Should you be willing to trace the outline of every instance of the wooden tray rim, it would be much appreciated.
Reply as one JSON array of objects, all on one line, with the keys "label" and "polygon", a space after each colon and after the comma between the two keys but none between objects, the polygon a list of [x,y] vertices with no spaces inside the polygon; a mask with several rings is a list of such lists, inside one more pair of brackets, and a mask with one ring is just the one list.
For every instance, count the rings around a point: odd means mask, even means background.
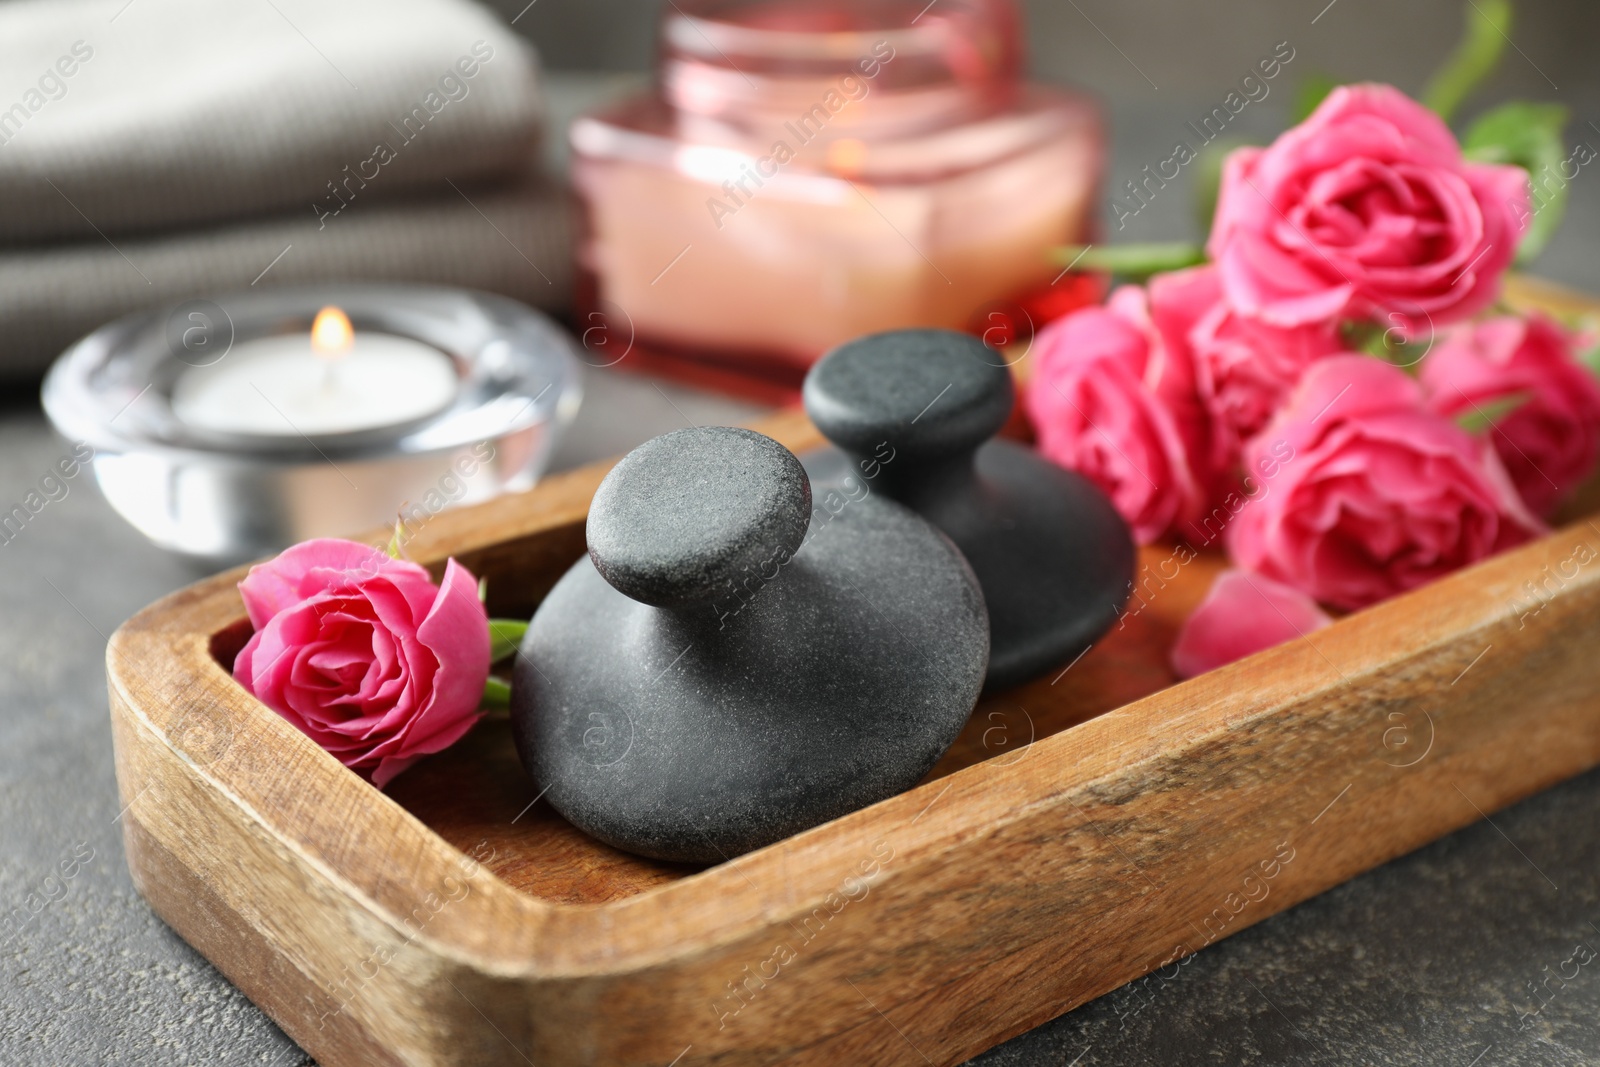
[{"label": "wooden tray rim", "polygon": [[[773,923],[806,915],[837,887],[839,855],[862,850],[887,827],[894,829],[899,859],[880,874],[891,880],[975,837],[987,836],[1047,805],[1071,803],[1068,795],[1297,705],[1302,705],[1504,621],[1521,593],[1517,583],[1544,563],[1566,558],[1595,524],[1581,522],[1399,598],[1340,620],[1311,640],[1296,641],[1151,695],[1033,743],[1021,761],[988,760],[758,851],[617,902],[575,905],[537,899],[484,872],[467,898],[414,938],[432,951],[495,976],[542,979],[617,974],[662,966],[733,943]],[[114,697],[146,729],[265,832],[350,895],[374,918],[398,931],[418,885],[438,884],[468,858],[394,801],[365,783],[234,683],[210,655],[211,636],[244,617],[236,587],[242,568],[201,581],[144,609],[116,632],[107,649],[107,669]],[[583,520],[585,504],[609,462],[548,479],[529,493],[442,515],[412,553],[426,564],[443,563],[433,546],[450,542],[471,551]],[[197,763],[173,737],[191,709],[208,705],[227,717],[236,740],[241,731],[261,735],[268,749],[286,757],[276,776],[230,758],[246,746],[232,745],[215,761]],[[799,414],[788,413],[757,426],[797,450],[817,443],[815,432]],[[311,813],[293,809],[296,774],[318,778],[317,792],[334,801]],[[361,809],[380,831],[360,841],[350,838],[347,810]],[[1060,781],[1043,793],[1030,787],[1042,760],[1058,772]],[[706,897],[718,900],[717,921],[707,928]],[[505,534],[482,542],[471,531],[490,527]],[[941,817],[917,826],[922,814],[937,804]],[[1270,683],[1240,688],[1239,681],[1266,676]],[[358,879],[348,872],[405,872]],[[1410,622],[1396,641],[1394,621]],[[124,800],[138,815],[139,796]]]}]

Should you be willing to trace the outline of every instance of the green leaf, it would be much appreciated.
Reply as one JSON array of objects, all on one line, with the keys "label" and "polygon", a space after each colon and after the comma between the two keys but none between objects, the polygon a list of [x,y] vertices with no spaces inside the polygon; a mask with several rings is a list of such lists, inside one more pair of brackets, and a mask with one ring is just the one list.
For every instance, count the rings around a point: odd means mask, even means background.
[{"label": "green leaf", "polygon": [[1232,136],[1217,138],[1200,151],[1195,172],[1194,199],[1197,216],[1202,229],[1209,231],[1213,220],[1221,183],[1221,176],[1227,157],[1238,148],[1252,145],[1257,143],[1245,137]]},{"label": "green leaf", "polygon": [[1448,122],[1457,109],[1478,84],[1497,67],[1509,38],[1513,11],[1510,0],[1469,0],[1464,10],[1465,22],[1463,36],[1452,53],[1430,81],[1423,95],[1423,102]]},{"label": "green leaf", "polygon": [[491,619],[489,623],[489,631],[491,643],[491,663],[498,662],[511,656],[516,652],[528,628],[528,622],[506,619]]},{"label": "green leaf", "polygon": [[1473,409],[1462,413],[1456,420],[1459,425],[1470,433],[1479,434],[1489,430],[1505,417],[1520,407],[1531,399],[1531,393],[1517,393],[1481,404],[1474,404]]},{"label": "green leaf", "polygon": [[1344,320],[1337,325],[1343,347],[1346,351],[1372,354],[1369,347],[1375,328],[1373,324],[1352,320]]},{"label": "green leaf", "polygon": [[1296,90],[1292,106],[1292,120],[1294,124],[1299,124],[1309,117],[1340,82],[1323,72],[1311,72],[1301,82]]},{"label": "green leaf", "polygon": [[1381,323],[1345,323],[1342,332],[1347,346],[1353,351],[1357,351],[1379,358],[1412,375],[1416,375],[1418,366],[1430,348],[1430,340],[1406,341],[1399,329],[1394,327],[1386,328]]},{"label": "green leaf", "polygon": [[1175,270],[1205,262],[1205,254],[1201,246],[1185,242],[1169,242],[1098,246],[1066,246],[1052,251],[1052,257],[1055,262],[1076,270],[1103,271],[1132,278],[1143,278],[1158,273]]},{"label": "green leaf", "polygon": [[480,709],[501,709],[508,708],[510,704],[511,686],[506,682],[492,675],[486,678]]},{"label": "green leaf", "polygon": [[1473,123],[1463,139],[1463,153],[1474,161],[1518,165],[1529,171],[1534,193],[1531,220],[1519,246],[1518,263],[1523,264],[1538,256],[1558,227],[1565,209],[1569,179],[1562,171],[1567,159],[1562,137],[1569,113],[1565,106],[1551,103],[1511,102],[1486,112]]}]

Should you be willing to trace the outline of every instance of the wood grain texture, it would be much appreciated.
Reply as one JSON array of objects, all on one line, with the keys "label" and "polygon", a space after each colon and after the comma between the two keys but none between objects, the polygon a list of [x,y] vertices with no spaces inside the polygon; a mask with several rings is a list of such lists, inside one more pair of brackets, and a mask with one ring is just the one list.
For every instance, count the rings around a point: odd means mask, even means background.
[{"label": "wood grain texture", "polygon": [[[107,648],[111,705],[129,863],[138,886],[159,913],[327,1067],[362,1064],[951,1064],[1145,973],[1180,974],[1184,955],[1600,761],[1600,679],[1590,651],[1600,639],[1600,529],[1583,520],[1540,541],[1243,662],[1175,686],[1164,659],[1177,625],[1206,589],[1219,561],[1147,549],[1134,611],[1083,659],[1027,686],[986,699],[952,750],[917,789],[709,870],[636,859],[587,839],[534,799],[502,723],[486,723],[457,749],[419,764],[384,794],[373,789],[232,683],[221,664],[244,638],[234,571],[156,603],[120,629]],[[411,541],[411,555],[436,567],[451,554],[488,579],[495,611],[527,611],[583,549],[582,519],[604,466],[549,479],[530,493],[435,517]],[[796,449],[817,442],[804,418],[788,414],[762,428]]]}]

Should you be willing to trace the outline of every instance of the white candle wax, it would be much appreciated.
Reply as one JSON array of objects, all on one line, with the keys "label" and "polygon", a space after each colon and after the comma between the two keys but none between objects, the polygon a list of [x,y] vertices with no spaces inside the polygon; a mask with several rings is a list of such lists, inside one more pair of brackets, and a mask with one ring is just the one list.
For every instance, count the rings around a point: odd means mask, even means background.
[{"label": "white candle wax", "polygon": [[342,353],[330,358],[314,351],[310,336],[276,336],[239,343],[218,363],[185,371],[175,384],[171,407],[179,420],[195,429],[218,432],[290,437],[346,433],[405,423],[443,409],[455,398],[459,382],[452,361],[443,353],[421,341],[388,334],[356,333]]}]

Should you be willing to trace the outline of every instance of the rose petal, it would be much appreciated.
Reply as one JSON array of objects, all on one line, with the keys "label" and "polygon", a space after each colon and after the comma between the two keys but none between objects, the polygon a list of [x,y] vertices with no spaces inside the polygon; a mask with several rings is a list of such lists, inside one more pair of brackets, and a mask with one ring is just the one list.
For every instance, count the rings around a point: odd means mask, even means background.
[{"label": "rose petal", "polygon": [[1171,654],[1171,665],[1180,678],[1189,678],[1279,644],[1302,637],[1331,624],[1332,619],[1306,594],[1281,582],[1235,569],[1220,574],[1200,606],[1185,620]]},{"label": "rose petal", "polygon": [[413,563],[392,559],[385,553],[371,546],[342,539],[323,538],[297,543],[270,561],[253,566],[238,586],[252,625],[257,631],[274,615],[320,592],[332,592],[347,585],[358,585],[362,579],[382,574],[412,576],[428,582],[427,571]]}]

